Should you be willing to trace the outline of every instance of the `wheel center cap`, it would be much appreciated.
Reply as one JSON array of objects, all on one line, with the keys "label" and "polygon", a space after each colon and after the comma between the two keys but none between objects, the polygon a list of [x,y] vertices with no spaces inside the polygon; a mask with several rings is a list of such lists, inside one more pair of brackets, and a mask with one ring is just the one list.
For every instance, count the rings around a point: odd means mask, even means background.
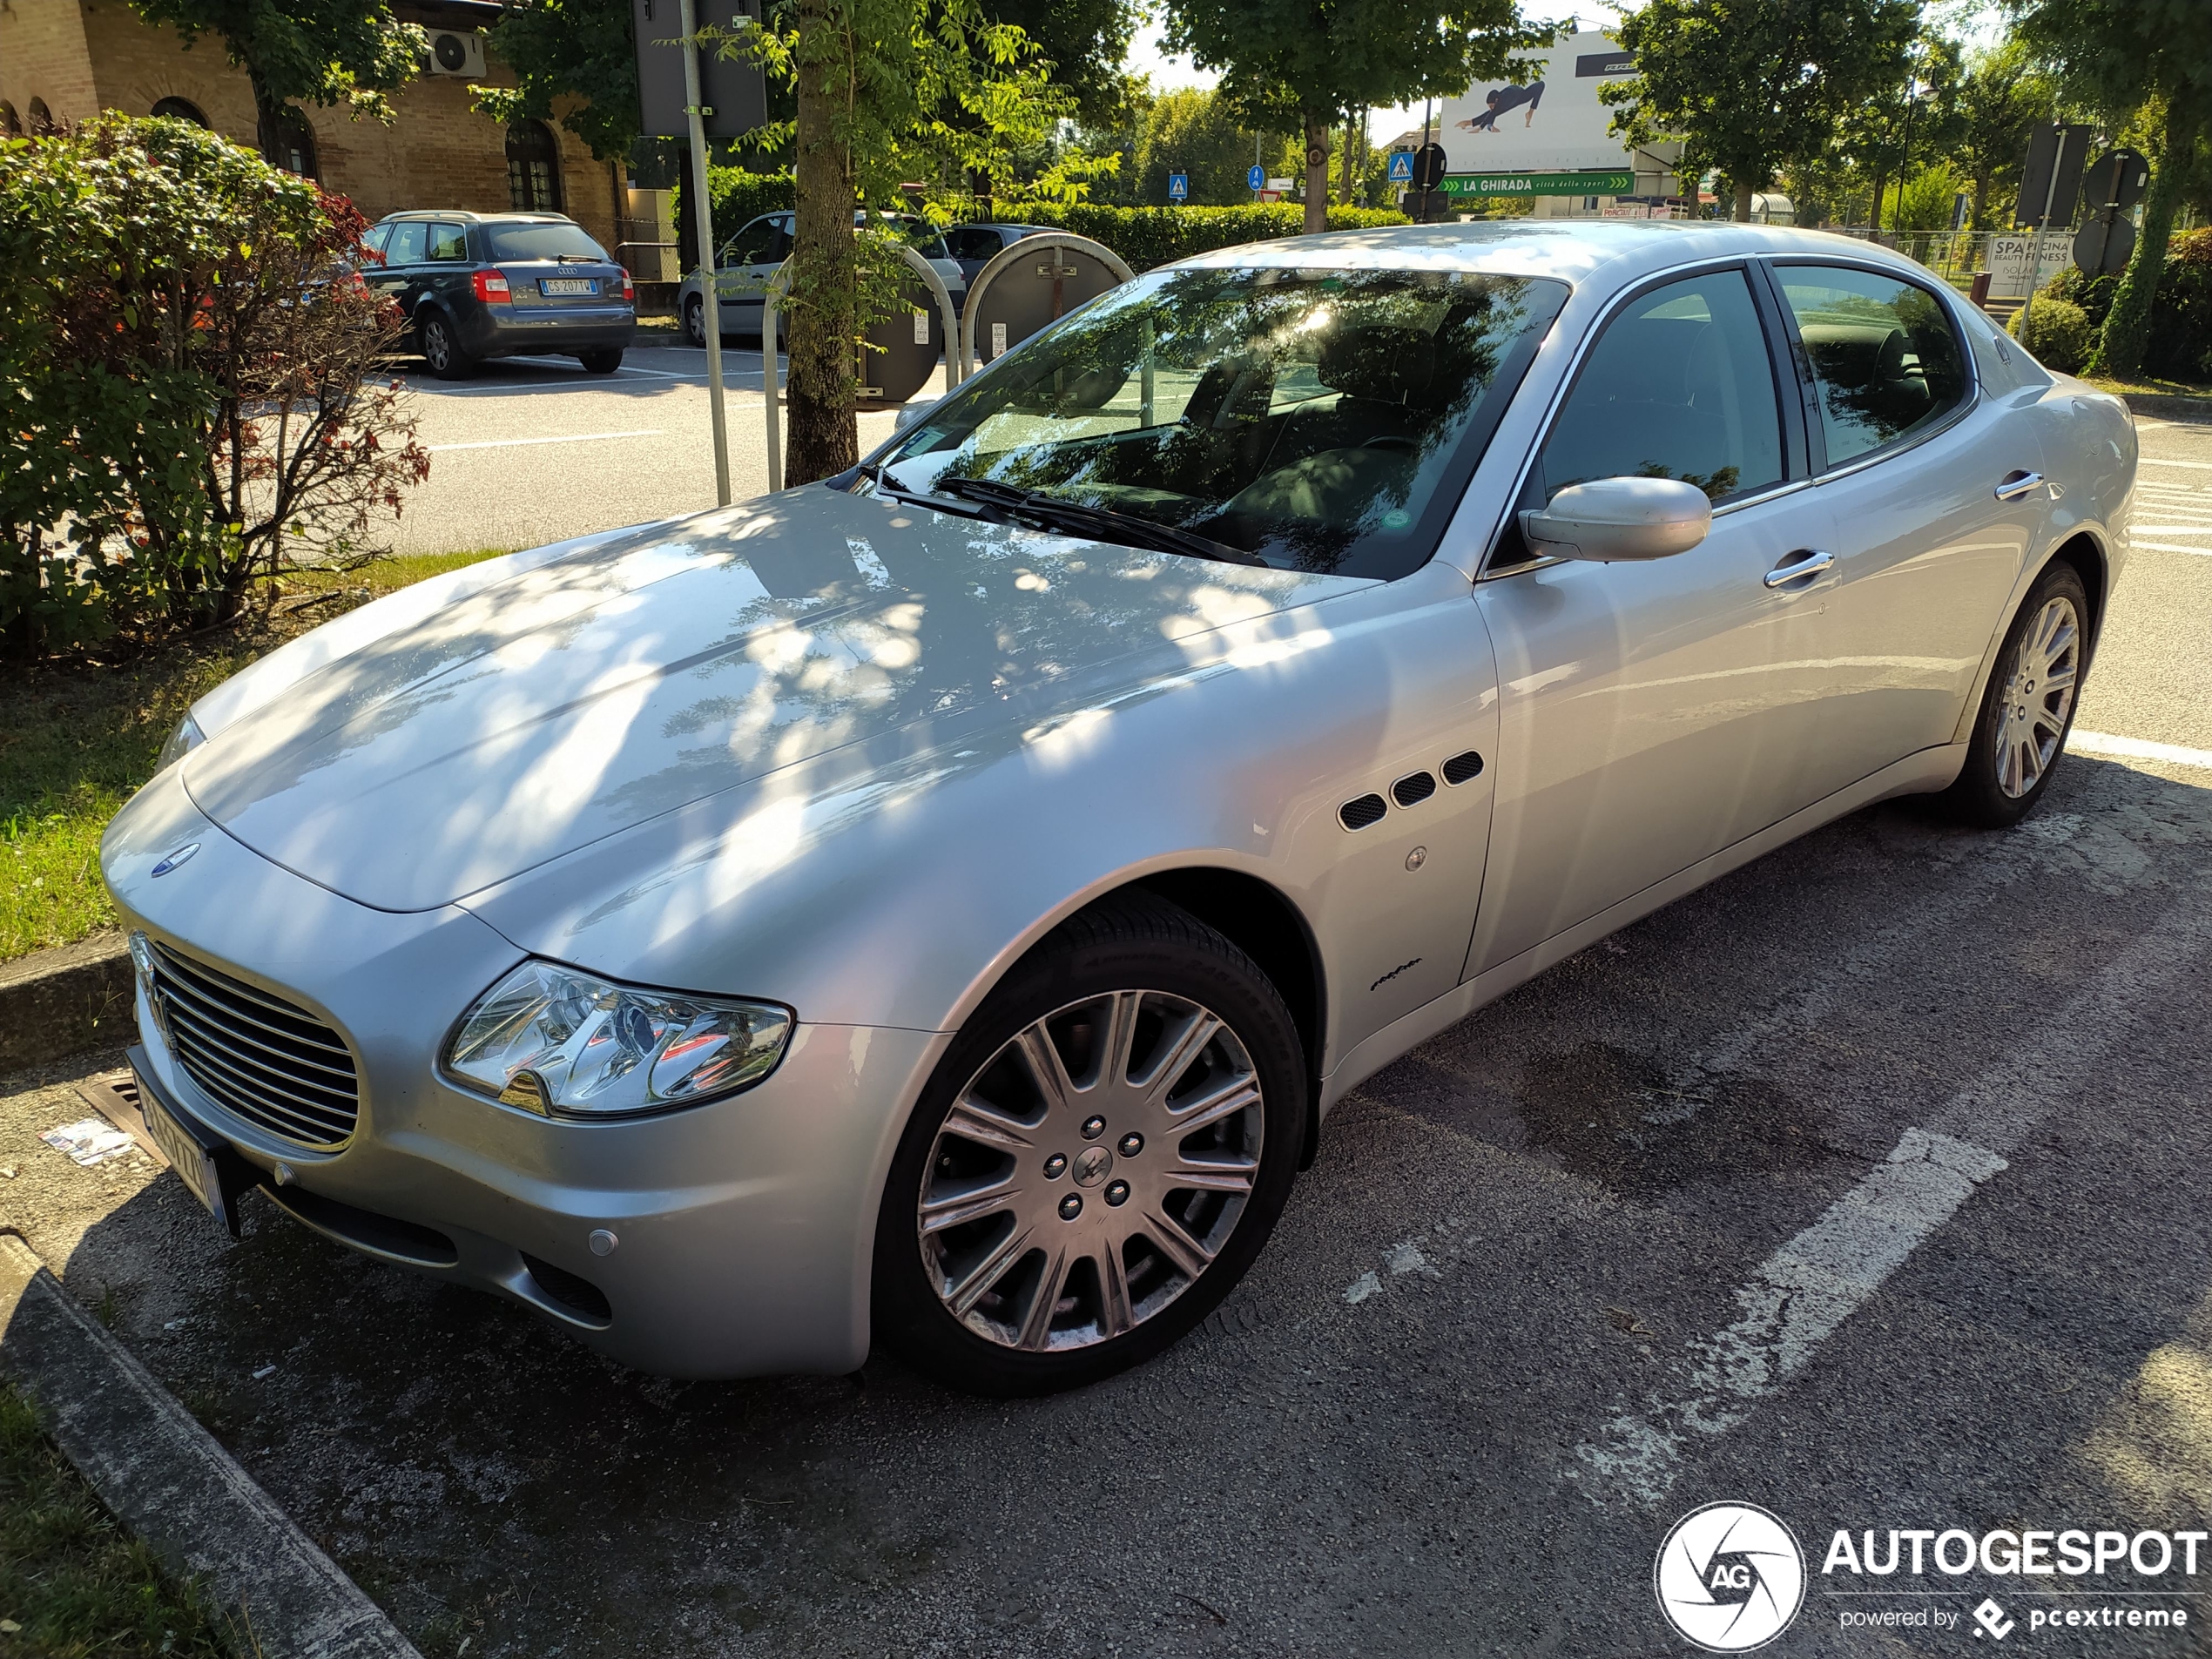
[{"label": "wheel center cap", "polygon": [[1092,1145],[1078,1154],[1073,1162],[1072,1170],[1076,1184],[1084,1188],[1095,1188],[1105,1181],[1112,1168],[1114,1161],[1113,1154],[1103,1146]]}]

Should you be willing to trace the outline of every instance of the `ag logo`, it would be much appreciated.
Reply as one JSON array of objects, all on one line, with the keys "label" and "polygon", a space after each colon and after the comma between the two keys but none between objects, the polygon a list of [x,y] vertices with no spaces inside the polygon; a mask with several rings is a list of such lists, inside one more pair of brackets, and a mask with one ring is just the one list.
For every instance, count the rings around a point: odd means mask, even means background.
[{"label": "ag logo", "polygon": [[1757,1506],[1721,1502],[1696,1509],[1676,1524],[1661,1546],[1655,1568],[1655,1589],[1662,1612],[1679,1634],[1701,1649],[1726,1654],[1764,1647],[1787,1629],[1803,1604],[1805,1576],[1804,1556],[1792,1534],[1778,1518]]}]

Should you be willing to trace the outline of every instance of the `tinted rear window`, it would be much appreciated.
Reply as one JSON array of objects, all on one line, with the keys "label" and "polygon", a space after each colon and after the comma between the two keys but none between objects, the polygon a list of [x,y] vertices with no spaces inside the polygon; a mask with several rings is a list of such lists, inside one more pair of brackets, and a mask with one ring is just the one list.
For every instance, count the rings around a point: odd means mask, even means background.
[{"label": "tinted rear window", "polygon": [[494,261],[551,260],[567,255],[604,260],[609,257],[600,246],[577,226],[554,224],[496,224],[486,227]]}]

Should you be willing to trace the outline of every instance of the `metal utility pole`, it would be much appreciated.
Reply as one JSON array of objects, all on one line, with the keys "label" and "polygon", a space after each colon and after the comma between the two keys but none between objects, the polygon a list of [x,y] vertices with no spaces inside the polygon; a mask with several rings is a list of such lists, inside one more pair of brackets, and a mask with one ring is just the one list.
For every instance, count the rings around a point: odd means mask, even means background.
[{"label": "metal utility pole", "polygon": [[2019,337],[2023,347],[2030,347],[2033,307],[2040,277],[2041,254],[2057,195],[2060,169],[2067,159],[2064,129],[2060,117],[2054,114],[2054,123],[2059,128],[2045,199],[2033,240],[2027,280],[2027,293],[2022,307]]},{"label": "metal utility pole", "polygon": [[[681,0],[685,79],[692,168],[691,190],[702,276],[701,289],[718,505],[728,506],[732,499],[719,329],[718,251],[714,240],[709,179],[709,161],[698,52],[695,0]],[[770,398],[774,397],[773,341],[763,340],[763,353],[769,372],[764,376]]]}]

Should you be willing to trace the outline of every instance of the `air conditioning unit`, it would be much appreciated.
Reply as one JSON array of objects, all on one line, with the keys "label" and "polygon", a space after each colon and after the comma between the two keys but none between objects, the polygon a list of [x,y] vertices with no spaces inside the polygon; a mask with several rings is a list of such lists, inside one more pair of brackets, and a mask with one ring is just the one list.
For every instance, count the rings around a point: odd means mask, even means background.
[{"label": "air conditioning unit", "polygon": [[421,64],[422,74],[483,78],[485,72],[485,36],[480,32],[432,30],[429,34],[429,51]]}]

